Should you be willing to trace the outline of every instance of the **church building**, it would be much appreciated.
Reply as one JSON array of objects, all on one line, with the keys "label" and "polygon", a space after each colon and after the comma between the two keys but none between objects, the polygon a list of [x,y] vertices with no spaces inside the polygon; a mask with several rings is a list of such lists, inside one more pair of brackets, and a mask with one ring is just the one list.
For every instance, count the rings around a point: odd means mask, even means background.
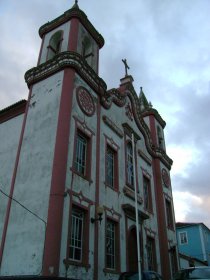
[{"label": "church building", "polygon": [[172,190],[170,179],[171,159],[167,156],[164,138],[164,128],[166,124],[157,111],[146,98],[142,88],[138,93],[133,86],[133,77],[129,75],[127,62],[123,59],[125,67],[125,76],[120,79],[116,88],[108,89],[104,80],[98,76],[99,68],[99,50],[104,46],[104,40],[75,1],[73,7],[57,18],[43,25],[39,30],[41,44],[37,66],[27,71],[24,77],[30,91],[27,100],[22,100],[0,111],[0,276],[64,277],[83,280],[117,280],[122,271],[138,271],[137,236],[139,236],[141,269],[157,271],[162,275],[164,280],[169,280],[178,267],[177,247]]}]

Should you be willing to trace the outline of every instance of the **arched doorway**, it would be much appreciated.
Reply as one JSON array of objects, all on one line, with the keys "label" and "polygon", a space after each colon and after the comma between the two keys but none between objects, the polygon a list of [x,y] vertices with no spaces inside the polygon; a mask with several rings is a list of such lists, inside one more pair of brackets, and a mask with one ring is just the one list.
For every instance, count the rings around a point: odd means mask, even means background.
[{"label": "arched doorway", "polygon": [[128,242],[128,270],[131,271],[138,271],[138,259],[137,246],[137,242],[136,227],[132,227],[129,231]]},{"label": "arched doorway", "polygon": [[[130,227],[128,237],[127,243],[128,255],[127,253],[128,259],[127,263],[128,265],[128,271],[138,271],[138,257],[137,246],[137,242],[136,227],[133,225],[134,226]],[[144,266],[143,259],[143,245],[142,247],[143,242],[142,238],[141,233],[139,233],[140,249],[141,268],[142,271]]]}]

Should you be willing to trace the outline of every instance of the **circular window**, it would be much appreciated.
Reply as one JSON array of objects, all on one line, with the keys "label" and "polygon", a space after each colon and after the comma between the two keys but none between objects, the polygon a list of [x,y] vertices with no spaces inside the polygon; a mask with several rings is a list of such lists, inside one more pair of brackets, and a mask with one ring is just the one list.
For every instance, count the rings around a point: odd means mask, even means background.
[{"label": "circular window", "polygon": [[79,87],[78,86],[76,95],[77,97],[77,101],[81,110],[86,114],[86,115],[91,116],[94,114],[95,110],[95,106],[93,98],[89,92],[83,87]]}]

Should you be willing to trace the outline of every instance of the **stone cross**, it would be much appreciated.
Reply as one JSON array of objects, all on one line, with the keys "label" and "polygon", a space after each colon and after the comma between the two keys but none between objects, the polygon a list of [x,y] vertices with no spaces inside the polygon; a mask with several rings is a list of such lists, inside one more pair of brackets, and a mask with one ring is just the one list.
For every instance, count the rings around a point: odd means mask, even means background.
[{"label": "stone cross", "polygon": [[127,70],[130,69],[130,68],[127,63],[127,60],[126,59],[122,59],[123,64],[124,62],[125,68],[125,76],[128,76],[128,74]]}]

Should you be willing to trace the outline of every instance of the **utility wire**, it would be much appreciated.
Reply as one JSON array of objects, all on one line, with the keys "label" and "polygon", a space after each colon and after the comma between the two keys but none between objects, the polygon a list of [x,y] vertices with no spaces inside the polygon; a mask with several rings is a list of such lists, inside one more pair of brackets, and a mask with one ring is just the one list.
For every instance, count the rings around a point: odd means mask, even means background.
[{"label": "utility wire", "polygon": [[0,192],[7,197],[10,198],[10,199],[18,204],[27,211],[40,220],[46,225],[47,224],[46,221],[45,221],[35,213],[29,209],[17,200],[4,192],[1,188],[0,191]]}]

